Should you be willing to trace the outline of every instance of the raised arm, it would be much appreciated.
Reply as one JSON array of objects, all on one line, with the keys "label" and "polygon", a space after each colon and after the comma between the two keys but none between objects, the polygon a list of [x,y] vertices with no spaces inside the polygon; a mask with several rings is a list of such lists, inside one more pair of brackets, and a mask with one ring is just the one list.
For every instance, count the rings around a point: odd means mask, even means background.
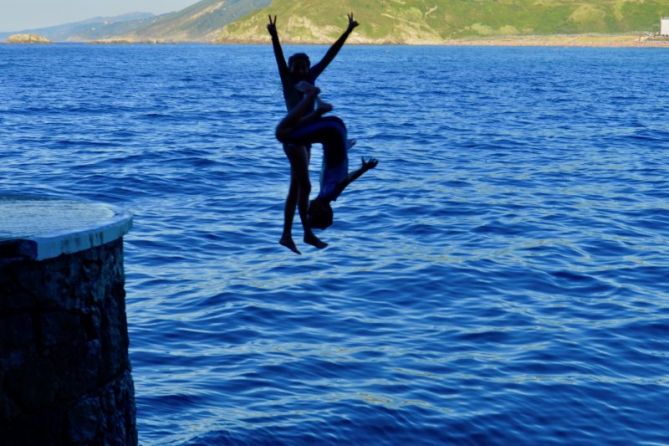
[{"label": "raised arm", "polygon": [[362,160],[361,167],[354,171],[348,174],[346,178],[345,178],[337,184],[334,195],[339,196],[347,186],[364,174],[367,171],[376,167],[378,163],[377,159],[373,158],[365,159],[363,156]]},{"label": "raised arm", "polygon": [[271,37],[274,53],[276,60],[280,76],[282,80],[288,73],[288,68],[279,39],[278,34],[276,27],[276,22],[277,18],[276,14],[273,18],[269,14],[269,21],[267,27],[269,33]]},{"label": "raised arm", "polygon": [[321,61],[312,67],[310,71],[311,71],[313,79],[317,78],[334,59],[355,27],[359,25],[357,21],[354,20],[353,13],[347,14],[348,20],[348,26],[344,33],[340,37],[329,49]]}]

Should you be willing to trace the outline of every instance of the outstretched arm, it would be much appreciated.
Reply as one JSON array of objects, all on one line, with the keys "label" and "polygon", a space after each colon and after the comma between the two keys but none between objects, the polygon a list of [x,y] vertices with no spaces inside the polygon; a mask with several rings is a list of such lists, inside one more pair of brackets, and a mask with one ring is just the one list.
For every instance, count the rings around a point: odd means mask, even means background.
[{"label": "outstretched arm", "polygon": [[378,163],[378,159],[372,158],[367,159],[361,158],[362,162],[361,167],[354,171],[348,174],[346,178],[345,178],[337,184],[335,191],[335,196],[339,196],[347,186],[357,179],[370,169],[374,169]]},{"label": "outstretched arm", "polygon": [[269,33],[271,37],[274,53],[276,60],[280,76],[283,81],[284,78],[288,73],[288,69],[279,39],[277,30],[276,25],[277,16],[275,15],[273,19],[270,14],[269,21],[267,27]]},{"label": "outstretched arm", "polygon": [[334,59],[355,27],[359,25],[357,21],[354,20],[353,13],[347,15],[349,20],[347,29],[345,31],[340,37],[329,49],[321,61],[314,65],[310,70],[313,76],[313,79],[316,79]]}]

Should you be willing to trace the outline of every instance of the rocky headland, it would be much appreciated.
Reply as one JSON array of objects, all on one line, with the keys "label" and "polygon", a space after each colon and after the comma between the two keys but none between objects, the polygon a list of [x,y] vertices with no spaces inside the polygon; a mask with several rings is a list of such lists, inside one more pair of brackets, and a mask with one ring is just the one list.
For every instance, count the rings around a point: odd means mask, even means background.
[{"label": "rocky headland", "polygon": [[50,40],[45,37],[35,34],[15,34],[8,37],[7,40],[8,43],[21,44],[36,44],[34,43],[42,44],[51,43]]}]

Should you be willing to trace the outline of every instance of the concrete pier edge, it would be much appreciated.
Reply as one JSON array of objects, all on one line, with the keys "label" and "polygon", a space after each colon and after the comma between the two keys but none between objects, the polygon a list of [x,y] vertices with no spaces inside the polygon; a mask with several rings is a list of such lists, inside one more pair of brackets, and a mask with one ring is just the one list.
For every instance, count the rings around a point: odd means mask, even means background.
[{"label": "concrete pier edge", "polygon": [[[86,201],[29,195],[0,195],[0,257],[21,257],[36,260],[43,260],[56,257],[62,254],[71,254],[105,244],[124,236],[132,228],[132,213],[112,205]],[[31,217],[39,220],[28,221]]]}]

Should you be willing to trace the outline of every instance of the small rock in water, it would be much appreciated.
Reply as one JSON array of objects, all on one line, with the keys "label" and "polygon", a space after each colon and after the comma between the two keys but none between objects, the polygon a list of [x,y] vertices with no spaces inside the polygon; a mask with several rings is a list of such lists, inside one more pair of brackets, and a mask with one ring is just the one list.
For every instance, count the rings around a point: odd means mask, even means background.
[{"label": "small rock in water", "polygon": [[7,40],[8,43],[51,43],[50,40],[45,37],[39,35],[33,34],[15,34],[8,37]]}]

